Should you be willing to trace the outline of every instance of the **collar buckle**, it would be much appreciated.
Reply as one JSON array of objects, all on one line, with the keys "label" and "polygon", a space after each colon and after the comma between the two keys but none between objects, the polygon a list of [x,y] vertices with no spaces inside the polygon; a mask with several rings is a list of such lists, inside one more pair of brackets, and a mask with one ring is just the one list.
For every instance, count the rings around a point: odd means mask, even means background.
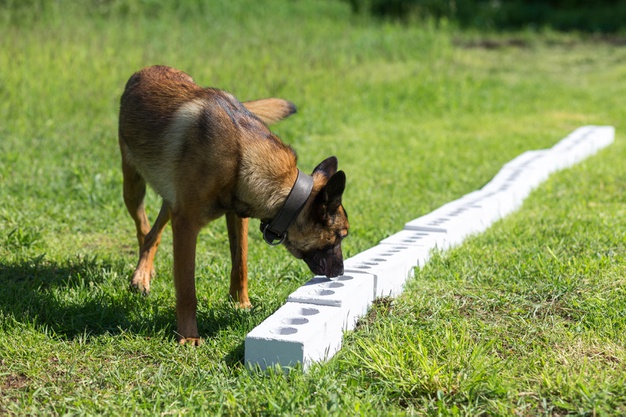
[{"label": "collar buckle", "polygon": [[280,235],[278,235],[269,229],[269,223],[261,223],[261,229],[263,236],[263,238],[268,245],[273,246],[278,246],[283,243],[287,235],[286,231]]}]

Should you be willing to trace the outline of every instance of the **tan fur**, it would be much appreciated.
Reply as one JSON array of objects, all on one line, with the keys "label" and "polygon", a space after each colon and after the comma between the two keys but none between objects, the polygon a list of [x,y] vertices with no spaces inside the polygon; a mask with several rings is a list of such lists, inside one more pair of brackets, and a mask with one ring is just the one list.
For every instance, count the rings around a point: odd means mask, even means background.
[{"label": "tan fur", "polygon": [[[119,126],[119,139],[124,180],[124,202],[135,223],[140,251],[139,261],[131,280],[132,287],[146,294],[150,291],[150,281],[154,274],[153,261],[164,227],[172,219],[174,254],[174,278],[176,293],[177,332],[181,342],[199,343],[196,317],[195,270],[196,241],[200,229],[210,221],[226,214],[232,262],[230,296],[242,307],[250,307],[247,286],[247,245],[248,217],[270,220],[279,212],[297,177],[296,156],[292,149],[268,130],[267,125],[279,121],[295,112],[295,106],[288,101],[274,98],[241,103],[225,91],[198,86],[189,75],[170,67],[154,66],[131,75],[121,99]],[[336,170],[337,160],[331,156],[315,169],[313,191],[301,213],[289,229],[285,246],[295,256],[304,260],[314,272],[335,275],[343,271],[340,241],[347,235],[348,221],[340,201],[346,179],[344,173]],[[146,183],[150,184],[164,200],[161,210],[152,228],[148,224],[144,206]]]}]

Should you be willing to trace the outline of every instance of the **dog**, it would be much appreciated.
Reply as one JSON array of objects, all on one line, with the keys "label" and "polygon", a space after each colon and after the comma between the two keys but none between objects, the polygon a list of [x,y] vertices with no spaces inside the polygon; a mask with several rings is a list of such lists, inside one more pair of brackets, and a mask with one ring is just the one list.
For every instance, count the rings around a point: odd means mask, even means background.
[{"label": "dog", "polygon": [[[273,98],[242,102],[223,90],[201,87],[185,72],[167,66],[151,66],[134,73],[128,81],[120,100],[119,139],[122,161],[124,203],[135,224],[139,246],[139,261],[131,279],[132,288],[147,295],[154,273],[153,261],[165,226],[171,220],[173,236],[174,276],[176,303],[177,336],[180,343],[198,345],[201,341],[198,331],[196,314],[195,263],[197,238],[200,231],[208,222],[226,216],[232,266],[229,295],[241,308],[250,308],[247,278],[248,218],[259,218],[264,239],[272,245],[283,244],[292,255],[304,261],[313,273],[331,278],[343,274],[342,240],[348,235],[348,218],[342,202],[346,181],[345,173],[338,170],[336,157],[330,157],[321,162],[309,176],[297,169],[297,153],[269,130],[268,126],[295,113],[296,107],[287,100]],[[163,202],[155,223],[150,228],[144,204],[147,183],[162,197]]]}]

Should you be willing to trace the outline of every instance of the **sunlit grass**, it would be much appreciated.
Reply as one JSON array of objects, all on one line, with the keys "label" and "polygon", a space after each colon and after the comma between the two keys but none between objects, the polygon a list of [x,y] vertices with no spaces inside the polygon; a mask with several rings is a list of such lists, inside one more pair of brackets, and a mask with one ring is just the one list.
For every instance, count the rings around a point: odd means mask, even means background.
[{"label": "sunlit grass", "polygon": [[[353,17],[346,4],[335,1],[168,3],[130,1],[79,3],[69,10],[58,1],[0,16],[0,247],[0,413],[73,414],[385,414],[620,414],[626,411],[624,332],[624,225],[626,221],[623,146],[626,49],[557,33],[482,34],[461,32],[428,24],[405,26]],[[253,221],[250,234],[250,273],[251,311],[238,311],[227,301],[229,258],[224,220],[215,221],[200,234],[197,268],[200,331],[206,343],[197,350],[176,346],[170,229],[166,229],[150,297],[144,298],[128,291],[128,278],[136,261],[134,227],[123,206],[117,131],[118,100],[127,79],[137,68],[163,63],[188,71],[200,84],[225,88],[244,100],[276,95],[297,103],[299,113],[275,127],[277,134],[297,150],[301,168],[309,170],[328,155],[336,154],[349,179],[345,200],[352,228],[343,253],[354,255],[402,228],[404,223],[484,185],[509,160],[526,150],[550,147],[581,124],[612,124],[618,129],[615,145],[572,169],[556,174],[531,195],[521,210],[444,255],[436,255],[416,276],[399,299],[378,304],[329,363],[313,366],[308,373],[250,372],[242,366],[244,335],[285,302],[287,295],[310,277],[307,268],[282,249],[265,246]],[[149,213],[154,219],[160,200],[149,193]],[[494,49],[475,47],[486,37],[502,45]]]}]

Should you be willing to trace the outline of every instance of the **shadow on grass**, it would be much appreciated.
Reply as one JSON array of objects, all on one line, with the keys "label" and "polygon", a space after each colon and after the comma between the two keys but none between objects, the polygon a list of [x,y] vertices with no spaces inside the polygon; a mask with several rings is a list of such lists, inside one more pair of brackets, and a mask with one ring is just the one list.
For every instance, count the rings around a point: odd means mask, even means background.
[{"label": "shadow on grass", "polygon": [[[10,263],[0,263],[0,315],[7,318],[5,326],[11,326],[11,317],[18,323],[30,324],[61,340],[72,340],[89,335],[113,335],[129,333],[147,337],[164,337],[167,343],[176,343],[174,300],[172,294],[142,296],[129,290],[127,270],[123,262],[96,258],[78,258],[66,259],[60,262],[47,261],[43,255],[36,258],[23,259]],[[243,314],[221,305],[213,309],[198,312],[199,332],[203,338],[213,338],[223,329],[240,327]],[[243,342],[223,359],[231,366],[243,360]]]}]

